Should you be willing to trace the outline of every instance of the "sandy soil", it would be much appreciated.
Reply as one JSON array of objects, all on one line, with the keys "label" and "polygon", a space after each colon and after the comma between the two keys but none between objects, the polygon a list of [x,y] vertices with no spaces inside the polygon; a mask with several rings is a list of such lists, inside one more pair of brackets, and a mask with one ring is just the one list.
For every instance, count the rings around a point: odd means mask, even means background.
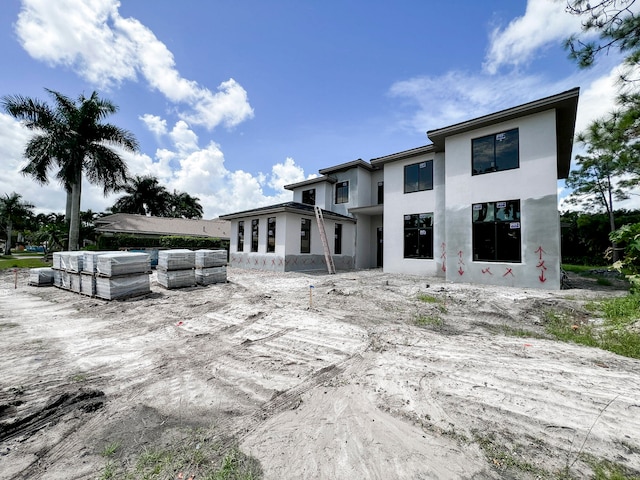
[{"label": "sandy soil", "polygon": [[[375,270],[332,275],[280,274],[229,269],[229,283],[168,291],[152,282],[152,294],[140,298],[108,302],[53,288],[27,286],[27,271],[20,272],[17,290],[10,271],[0,275],[0,479],[64,479],[99,478],[106,459],[100,454],[111,441],[121,443],[123,455],[134,455],[151,445],[170,444],[172,432],[185,426],[204,429],[229,439],[260,463],[265,479],[554,478],[568,466],[573,478],[588,478],[592,473],[588,458],[613,461],[638,474],[640,467],[640,362],[600,350],[541,338],[506,335],[510,328],[543,333],[544,312],[549,309],[592,315],[583,307],[587,300],[624,292],[583,288],[554,292],[447,284],[439,279],[388,275]],[[418,300],[420,293],[436,297],[434,304]],[[420,326],[415,320],[420,317],[432,319]]]}]

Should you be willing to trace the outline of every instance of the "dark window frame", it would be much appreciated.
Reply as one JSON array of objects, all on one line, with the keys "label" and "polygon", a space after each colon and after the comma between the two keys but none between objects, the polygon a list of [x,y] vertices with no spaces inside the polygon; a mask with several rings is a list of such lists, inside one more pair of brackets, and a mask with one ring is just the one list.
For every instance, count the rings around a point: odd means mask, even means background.
[{"label": "dark window frame", "polygon": [[384,183],[383,181],[379,181],[377,187],[378,185],[377,192],[377,204],[379,204],[379,205],[384,203]]},{"label": "dark window frame", "polygon": [[403,258],[408,259],[433,259],[433,236],[434,214],[430,213],[405,214],[403,223],[404,241],[404,247]]},{"label": "dark window frame", "polygon": [[521,204],[520,200],[504,200],[491,202],[477,203],[472,205],[472,239],[473,261],[509,263],[522,263],[522,225]]},{"label": "dark window frame", "polygon": [[424,161],[404,166],[404,194],[424,191],[433,190],[433,159]]},{"label": "dark window frame", "polygon": [[338,223],[336,223],[334,229],[334,254],[338,255],[342,254],[342,224]]},{"label": "dark window frame", "polygon": [[259,219],[252,219],[251,232],[251,252],[258,252],[259,242]]},{"label": "dark window frame", "polygon": [[311,220],[306,218],[302,218],[301,221],[300,251],[301,254],[307,254],[311,252]]},{"label": "dark window frame", "polygon": [[317,189],[313,188],[312,189],[304,190],[302,192],[302,203],[304,204],[316,206],[316,190]]},{"label": "dark window frame", "polygon": [[238,221],[237,243],[237,252],[243,252],[244,250],[244,221]]},{"label": "dark window frame", "polygon": [[268,217],[267,222],[267,238],[266,253],[274,253],[276,245],[276,217]]},{"label": "dark window frame", "polygon": [[472,175],[479,175],[515,169],[520,168],[519,140],[519,128],[515,128],[472,139],[471,153]]},{"label": "dark window frame", "polygon": [[349,181],[343,181],[336,183],[335,188],[335,204],[349,203]]}]

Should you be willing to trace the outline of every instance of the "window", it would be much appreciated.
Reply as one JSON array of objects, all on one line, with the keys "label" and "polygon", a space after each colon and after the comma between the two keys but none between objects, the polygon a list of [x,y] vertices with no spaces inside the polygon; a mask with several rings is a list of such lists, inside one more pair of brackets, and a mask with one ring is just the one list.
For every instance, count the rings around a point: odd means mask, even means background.
[{"label": "window", "polygon": [[338,255],[341,254],[342,238],[342,224],[336,223],[335,226],[335,231],[334,250],[334,254]]},{"label": "window", "polygon": [[239,221],[238,223],[237,244],[237,252],[243,252],[244,246],[244,221]]},{"label": "window", "polygon": [[483,137],[477,138],[472,140],[472,173],[475,175],[505,170],[514,169],[519,167],[519,133],[518,129],[512,129],[507,131]]},{"label": "window", "polygon": [[252,227],[251,248],[251,252],[256,252],[258,251],[259,231],[259,220],[257,219],[253,219],[252,222]]},{"label": "window", "polygon": [[335,195],[335,204],[345,203],[349,203],[349,181],[344,181],[336,184]]},{"label": "window", "polygon": [[488,261],[521,262],[521,233],[520,204],[519,200],[502,201],[474,204],[472,208],[473,224],[473,259],[479,261]]},{"label": "window", "polygon": [[433,213],[422,213],[420,214],[410,214],[404,216],[404,258],[412,258],[433,259]]},{"label": "window", "polygon": [[275,252],[276,224],[276,217],[271,217],[267,219],[268,224],[267,247],[266,249],[267,253]]},{"label": "window", "polygon": [[382,181],[378,182],[377,195],[377,203],[379,204],[383,204],[384,202],[384,184]]},{"label": "window", "polygon": [[311,220],[302,218],[301,223],[301,234],[300,253],[310,253],[310,242],[311,224]]},{"label": "window", "polygon": [[311,189],[307,190],[302,191],[302,202],[303,204],[314,205],[314,207],[316,203],[315,198],[315,189]]},{"label": "window", "polygon": [[404,169],[404,193],[409,193],[433,189],[433,160],[427,161],[405,166]]}]

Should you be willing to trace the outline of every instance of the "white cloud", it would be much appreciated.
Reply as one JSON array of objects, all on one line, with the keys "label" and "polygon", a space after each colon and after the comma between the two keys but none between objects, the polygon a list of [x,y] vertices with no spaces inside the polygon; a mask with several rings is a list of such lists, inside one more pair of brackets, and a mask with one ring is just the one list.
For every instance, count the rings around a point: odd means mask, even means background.
[{"label": "white cloud", "polygon": [[553,44],[559,45],[572,34],[580,32],[582,17],[571,15],[565,11],[566,2],[555,0],[528,0],[525,14],[512,20],[505,29],[495,28],[491,35],[490,44],[483,67],[490,74],[496,74],[501,66],[519,67],[527,64],[543,49]]},{"label": "white cloud", "polygon": [[116,0],[23,0],[23,5],[16,24],[16,33],[23,47],[32,57],[50,64],[71,67],[80,75],[96,86],[104,88],[137,79],[139,73],[152,88],[157,90],[173,103],[188,105],[188,109],[178,114],[192,124],[212,129],[221,124],[232,127],[253,116],[253,110],[249,104],[247,92],[233,79],[222,82],[215,93],[192,80],[182,78],[176,68],[173,55],[152,31],[135,19],[121,17],[118,12],[120,2]]},{"label": "white cloud", "polygon": [[158,116],[150,114],[145,114],[139,117],[147,129],[153,133],[157,138],[161,137],[167,134],[167,124],[166,120]]}]

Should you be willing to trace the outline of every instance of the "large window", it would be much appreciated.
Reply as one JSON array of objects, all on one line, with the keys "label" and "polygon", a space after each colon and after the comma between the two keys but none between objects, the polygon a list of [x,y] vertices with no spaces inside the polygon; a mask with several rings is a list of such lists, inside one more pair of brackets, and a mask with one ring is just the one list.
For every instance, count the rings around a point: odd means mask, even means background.
[{"label": "large window", "polygon": [[271,216],[268,220],[267,245],[266,251],[269,253],[275,252],[276,238],[276,218]]},{"label": "large window", "polygon": [[404,193],[409,193],[433,189],[433,160],[427,161],[405,166],[404,169]]},{"label": "large window", "polygon": [[404,258],[410,258],[433,259],[433,213],[421,213],[419,214],[410,214],[404,216]]},{"label": "large window", "polygon": [[335,204],[345,203],[349,203],[349,181],[344,181],[336,184],[335,191]]},{"label": "large window", "polygon": [[251,252],[257,252],[258,250],[259,236],[259,220],[257,219],[253,219],[252,222],[252,227],[251,248]]},{"label": "large window", "polygon": [[479,261],[486,261],[521,262],[521,225],[520,204],[519,200],[502,201],[474,204],[472,208],[473,220],[473,259]]},{"label": "large window", "polygon": [[302,191],[302,202],[303,204],[314,205],[315,207],[316,201],[316,190],[314,189],[308,189],[310,190],[306,190]]},{"label": "large window", "polygon": [[335,225],[335,229],[334,236],[335,234],[334,247],[334,254],[338,255],[341,254],[342,240],[342,224],[336,223]]},{"label": "large window", "polygon": [[243,252],[244,248],[244,221],[239,221],[238,223],[237,244],[237,252]]},{"label": "large window", "polygon": [[519,133],[518,129],[513,129],[507,131],[474,139],[472,141],[472,173],[475,175],[505,170],[514,169],[519,167]]},{"label": "large window", "polygon": [[380,180],[377,185],[377,203],[379,204],[383,204],[384,202],[384,183]]},{"label": "large window", "polygon": [[311,224],[311,220],[302,218],[301,223],[301,234],[300,253],[310,253],[310,246]]}]

